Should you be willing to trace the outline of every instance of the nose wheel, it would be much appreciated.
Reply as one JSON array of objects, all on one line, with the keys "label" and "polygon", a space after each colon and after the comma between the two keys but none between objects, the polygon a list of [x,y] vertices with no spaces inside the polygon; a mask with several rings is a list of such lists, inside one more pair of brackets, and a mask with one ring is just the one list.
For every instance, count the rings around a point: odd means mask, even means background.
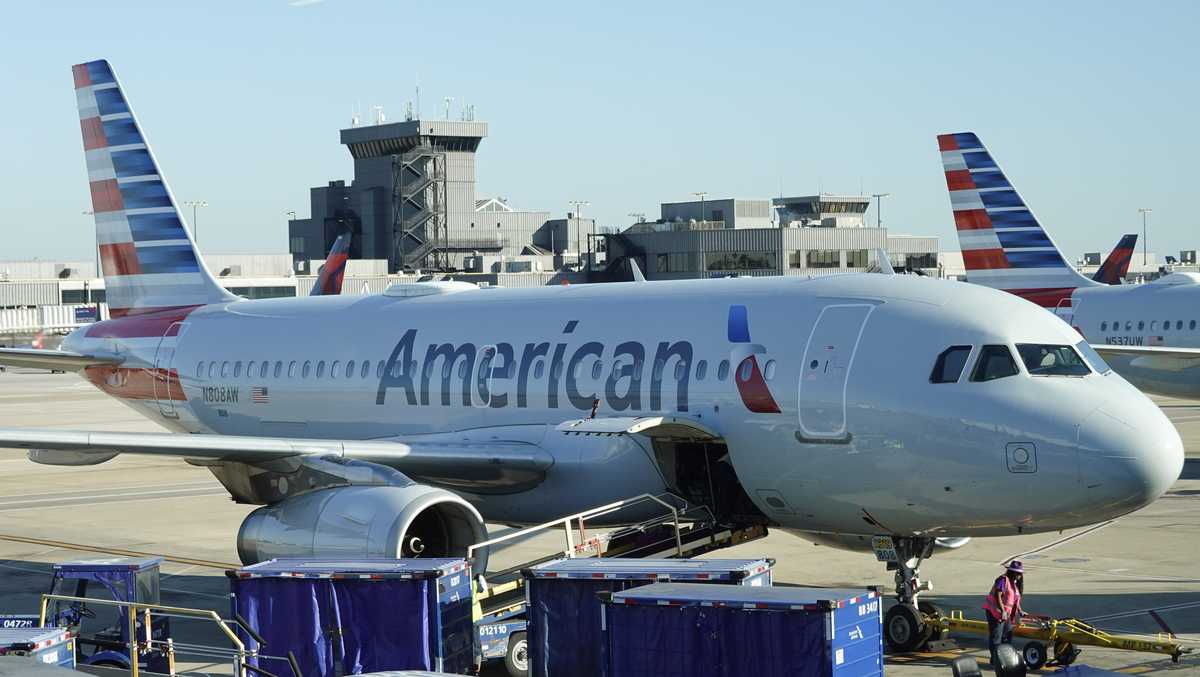
[{"label": "nose wheel", "polygon": [[924,620],[926,615],[936,616],[941,613],[934,605],[919,601],[919,593],[932,590],[932,583],[919,579],[919,567],[922,561],[931,555],[935,539],[910,537],[876,537],[875,542],[893,547],[875,547],[878,558],[886,562],[889,570],[895,571],[896,586],[895,590],[896,602],[886,613],[883,622],[884,635],[889,647],[893,652],[904,653],[917,650],[937,634],[936,629]]}]

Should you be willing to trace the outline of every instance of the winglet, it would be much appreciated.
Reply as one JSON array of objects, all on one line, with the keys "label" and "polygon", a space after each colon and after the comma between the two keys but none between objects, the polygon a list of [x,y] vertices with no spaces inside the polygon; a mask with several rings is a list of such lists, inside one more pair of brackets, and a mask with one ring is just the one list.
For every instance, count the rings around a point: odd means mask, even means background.
[{"label": "winglet", "polygon": [[628,258],[632,276],[634,282],[645,282],[647,281],[634,258]]},{"label": "winglet", "polygon": [[867,272],[877,273],[887,275],[895,275],[896,273],[890,262],[887,252],[883,249],[875,249],[876,262],[868,268]]},{"label": "winglet", "polygon": [[1104,261],[1092,278],[1098,282],[1111,285],[1119,285],[1128,272],[1138,237],[1137,234],[1125,234],[1115,248]]},{"label": "winglet", "polygon": [[352,236],[351,232],[343,232],[335,241],[325,263],[318,269],[318,275],[310,294],[311,296],[337,295],[341,293],[348,254]]}]

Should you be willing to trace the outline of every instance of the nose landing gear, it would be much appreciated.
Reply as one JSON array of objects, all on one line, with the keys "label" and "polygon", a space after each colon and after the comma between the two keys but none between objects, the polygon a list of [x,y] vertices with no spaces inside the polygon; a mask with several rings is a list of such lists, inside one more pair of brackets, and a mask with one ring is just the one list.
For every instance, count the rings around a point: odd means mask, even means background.
[{"label": "nose landing gear", "polygon": [[878,559],[887,563],[888,570],[895,571],[895,592],[897,603],[888,610],[884,617],[883,628],[888,645],[894,652],[910,652],[918,649],[931,639],[935,631],[924,619],[925,614],[936,614],[940,611],[931,604],[919,601],[919,593],[932,590],[932,583],[919,579],[919,567],[922,561],[931,555],[935,542],[933,538],[887,536],[877,536],[872,539],[872,545]]}]

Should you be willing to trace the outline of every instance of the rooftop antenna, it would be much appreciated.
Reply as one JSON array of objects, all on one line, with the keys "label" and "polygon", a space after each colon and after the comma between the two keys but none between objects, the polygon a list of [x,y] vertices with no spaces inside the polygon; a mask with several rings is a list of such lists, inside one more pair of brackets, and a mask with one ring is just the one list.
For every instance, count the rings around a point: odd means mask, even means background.
[{"label": "rooftop antenna", "polygon": [[421,103],[420,96],[419,73],[416,78],[415,91],[415,110],[416,118],[420,120],[421,114]]},{"label": "rooftop antenna", "polygon": [[414,117],[413,108],[413,102],[411,101],[406,102],[405,117],[405,121],[409,122],[413,121]]},{"label": "rooftop antenna", "polygon": [[450,111],[451,105],[453,101],[453,97],[445,97],[444,100],[445,104],[444,115],[444,120],[450,120]]},{"label": "rooftop antenna", "polygon": [[352,127],[356,127],[360,125],[361,121],[360,114],[360,104],[357,100],[352,110],[351,125]]},{"label": "rooftop antenna", "polygon": [[384,109],[382,105],[374,105],[371,110],[375,111],[375,124],[380,125],[384,123],[386,119],[386,117],[384,113]]}]

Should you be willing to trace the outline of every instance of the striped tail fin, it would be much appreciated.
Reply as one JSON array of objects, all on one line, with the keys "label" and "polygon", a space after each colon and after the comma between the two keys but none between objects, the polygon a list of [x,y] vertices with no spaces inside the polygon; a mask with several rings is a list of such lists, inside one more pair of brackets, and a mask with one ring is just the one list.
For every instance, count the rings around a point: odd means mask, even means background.
[{"label": "striped tail fin", "polygon": [[217,284],[203,263],[150,148],[107,61],[101,60],[76,65],[72,67],[107,301],[113,318],[183,308],[237,299]]},{"label": "striped tail fin", "polygon": [[317,278],[310,293],[310,296],[337,295],[341,293],[347,260],[352,237],[351,232],[345,232],[338,236],[333,245],[326,261],[319,269]]},{"label": "striped tail fin", "polygon": [[1055,307],[1064,299],[1069,299],[1074,288],[1100,284],[1081,275],[1065,259],[975,134],[969,132],[939,135],[938,140],[958,236],[969,282],[1008,291],[1046,307]]},{"label": "striped tail fin", "polygon": [[1093,280],[1109,285],[1119,285],[1127,273],[1130,266],[1137,239],[1137,234],[1125,234],[1115,248],[1104,261],[1093,277]]}]

